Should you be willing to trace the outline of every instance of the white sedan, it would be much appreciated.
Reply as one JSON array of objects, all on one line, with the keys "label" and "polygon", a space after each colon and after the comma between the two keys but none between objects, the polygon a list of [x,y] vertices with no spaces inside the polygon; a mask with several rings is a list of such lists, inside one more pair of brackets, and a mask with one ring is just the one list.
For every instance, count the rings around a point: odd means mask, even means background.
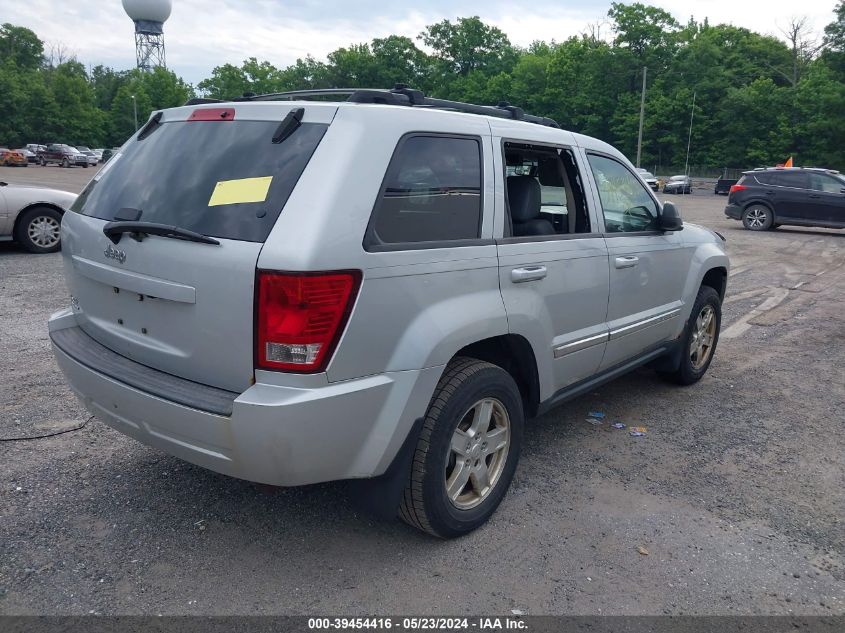
[{"label": "white sedan", "polygon": [[60,229],[62,216],[70,207],[78,196],[69,192],[45,188],[10,184],[0,181],[0,241],[17,241],[27,250],[34,253],[48,253],[58,251],[60,247]]}]

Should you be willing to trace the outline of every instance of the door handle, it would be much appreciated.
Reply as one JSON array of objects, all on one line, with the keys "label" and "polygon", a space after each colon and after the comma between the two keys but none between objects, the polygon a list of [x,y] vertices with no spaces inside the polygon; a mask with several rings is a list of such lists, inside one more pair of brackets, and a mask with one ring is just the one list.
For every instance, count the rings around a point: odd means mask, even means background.
[{"label": "door handle", "polygon": [[621,256],[615,258],[615,268],[620,269],[629,268],[637,266],[639,258],[635,256]]},{"label": "door handle", "polygon": [[547,268],[544,266],[528,266],[526,267],[518,268],[511,270],[511,281],[514,283],[522,283],[524,282],[540,280],[546,277],[547,273]]}]

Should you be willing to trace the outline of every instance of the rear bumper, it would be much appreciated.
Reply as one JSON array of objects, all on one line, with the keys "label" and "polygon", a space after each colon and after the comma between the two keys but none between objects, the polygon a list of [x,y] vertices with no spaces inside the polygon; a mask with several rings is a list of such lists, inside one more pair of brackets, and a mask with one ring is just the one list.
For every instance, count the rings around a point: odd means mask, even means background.
[{"label": "rear bumper", "polygon": [[130,379],[131,385],[114,375],[114,362],[138,364],[109,350],[97,352],[103,357],[100,368],[92,367],[92,359],[66,343],[68,338],[56,334],[71,327],[81,333],[70,310],[54,314],[50,321],[51,342],[56,359],[69,384],[88,410],[108,425],[148,445],[222,474],[272,485],[293,486],[340,479],[375,477],[384,473],[418,418],[424,414],[443,368],[388,373],[310,388],[257,383],[241,394],[231,394],[231,416],[202,409],[223,409],[197,403],[193,406],[166,397],[160,385],[177,381],[176,392],[200,398],[225,397],[226,392],[185,381],[143,366],[143,370],[159,376],[147,376],[151,388],[141,388],[144,378]]},{"label": "rear bumper", "polygon": [[725,215],[730,218],[734,219],[739,220],[741,219],[742,211],[741,207],[734,204],[728,204],[725,209]]}]

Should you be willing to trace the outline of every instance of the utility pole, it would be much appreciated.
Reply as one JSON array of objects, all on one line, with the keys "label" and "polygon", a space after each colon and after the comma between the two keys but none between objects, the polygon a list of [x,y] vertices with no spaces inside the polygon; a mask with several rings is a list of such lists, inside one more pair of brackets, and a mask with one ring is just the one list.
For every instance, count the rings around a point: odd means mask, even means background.
[{"label": "utility pole", "polygon": [[685,175],[689,176],[688,171],[689,158],[691,142],[691,136],[693,124],[695,103],[696,96],[696,92],[694,90],[692,104],[689,133],[688,140],[688,145],[686,157],[684,176]]},{"label": "utility pole", "polygon": [[646,87],[647,68],[643,66],[643,78],[641,98],[641,102],[639,126],[637,150],[636,163],[636,167],[640,168],[642,141],[644,118],[644,111]]},{"label": "utility pole", "polygon": [[137,103],[136,97],[135,95],[131,95],[131,96],[133,103],[134,115],[135,129],[137,132],[138,128],[138,124]]}]

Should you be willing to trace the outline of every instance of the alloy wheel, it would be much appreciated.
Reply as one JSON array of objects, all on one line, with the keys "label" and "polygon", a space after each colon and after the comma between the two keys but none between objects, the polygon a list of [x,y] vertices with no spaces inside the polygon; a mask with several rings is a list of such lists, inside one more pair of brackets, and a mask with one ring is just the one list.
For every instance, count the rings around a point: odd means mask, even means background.
[{"label": "alloy wheel", "polygon": [[498,482],[506,464],[510,443],[510,418],[504,405],[498,399],[486,398],[475,403],[462,417],[455,430],[450,445],[446,468],[445,487],[447,496],[453,505],[463,511],[476,507],[487,498]]},{"label": "alloy wheel", "polygon": [[750,209],[747,213],[747,221],[749,228],[756,229],[764,227],[767,220],[767,215],[766,211],[758,207]]},{"label": "alloy wheel", "polygon": [[696,371],[701,369],[709,359],[712,353],[716,330],[716,324],[715,311],[711,305],[705,305],[700,312],[695,321],[690,346],[690,361],[692,366]]}]

